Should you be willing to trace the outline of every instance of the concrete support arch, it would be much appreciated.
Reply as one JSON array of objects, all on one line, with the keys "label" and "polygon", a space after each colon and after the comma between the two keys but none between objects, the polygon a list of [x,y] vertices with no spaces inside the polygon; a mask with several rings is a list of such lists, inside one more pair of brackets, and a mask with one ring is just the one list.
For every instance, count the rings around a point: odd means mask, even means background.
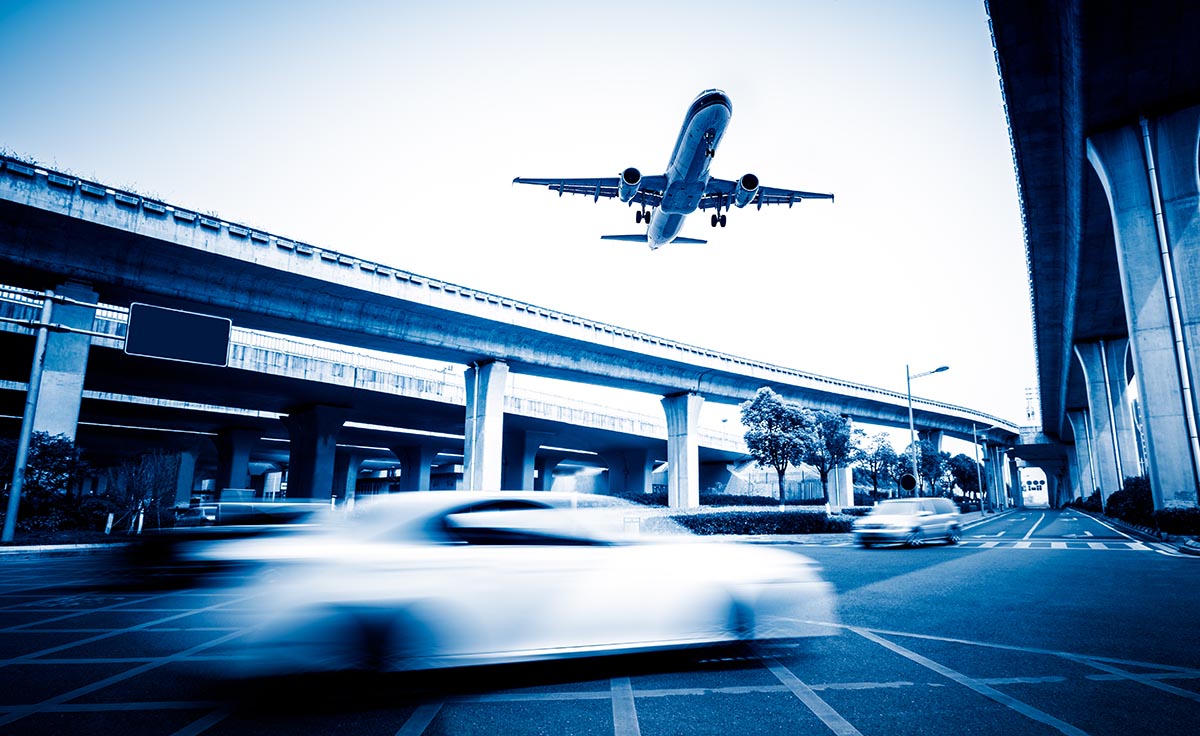
[{"label": "concrete support arch", "polygon": [[1196,171],[1200,143],[1200,106],[1089,137],[1087,155],[1103,186],[1112,216],[1128,328],[1148,454],[1149,475],[1156,507],[1196,506],[1200,477],[1200,441],[1197,434],[1195,381],[1200,375],[1200,282],[1194,277],[1200,270],[1200,176]]}]

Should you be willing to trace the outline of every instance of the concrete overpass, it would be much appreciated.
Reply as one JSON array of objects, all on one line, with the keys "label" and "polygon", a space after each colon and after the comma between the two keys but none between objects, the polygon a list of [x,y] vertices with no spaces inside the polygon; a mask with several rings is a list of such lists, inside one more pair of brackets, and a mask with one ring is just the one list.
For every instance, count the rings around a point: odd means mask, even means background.
[{"label": "concrete overpass", "polygon": [[[498,487],[502,482],[503,404],[508,371],[635,390],[662,396],[668,431],[668,483],[672,505],[695,505],[699,490],[696,421],[703,400],[739,403],[767,384],[787,398],[811,407],[838,411],[873,424],[907,426],[906,395],[733,356],[570,315],[370,262],[10,159],[3,159],[0,174],[0,257],[10,282],[32,289],[58,289],[82,303],[60,309],[63,318],[89,324],[88,304],[99,300],[122,307],[136,300],[230,317],[239,327],[466,365],[465,462],[469,487]],[[977,426],[988,428],[995,447],[1016,435],[1016,427],[999,418],[961,407],[915,398],[916,422],[926,431],[967,438]],[[322,404],[301,411],[293,435],[317,457],[341,425],[341,413]],[[86,349],[59,335],[59,356],[75,355],[74,364],[58,376],[74,395],[86,372]],[[328,457],[308,463],[313,469],[330,465]]]},{"label": "concrete overpass", "polygon": [[1200,129],[1200,60],[1195,49],[1200,33],[1200,4],[1162,0],[1133,3],[1092,0],[988,0],[988,8],[1010,130],[1024,222],[1035,330],[1044,441],[1027,449],[1032,462],[1045,468],[1052,484],[1052,504],[1100,490],[1105,498],[1121,487],[1123,477],[1149,475],[1156,507],[1196,507],[1200,475],[1196,387],[1200,372],[1200,187],[1196,164]]}]

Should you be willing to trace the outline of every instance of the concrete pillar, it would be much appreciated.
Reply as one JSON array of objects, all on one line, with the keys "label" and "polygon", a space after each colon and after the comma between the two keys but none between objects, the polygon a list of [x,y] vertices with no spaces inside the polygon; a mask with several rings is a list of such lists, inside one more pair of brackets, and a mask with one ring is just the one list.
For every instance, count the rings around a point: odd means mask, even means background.
[{"label": "concrete pillar", "polygon": [[361,454],[346,450],[336,450],[335,459],[332,494],[338,499],[338,503],[343,503],[355,497],[356,488],[359,471],[364,458]]},{"label": "concrete pillar", "polygon": [[541,456],[536,458],[535,466],[536,474],[534,485],[534,490],[539,491],[549,491],[553,489],[554,477],[555,469],[562,458],[555,456]]},{"label": "concrete pillar", "polygon": [[193,439],[186,445],[178,447],[178,456],[179,460],[177,473],[174,506],[189,506],[195,479],[196,464],[201,451],[201,440]]},{"label": "concrete pillar", "polygon": [[332,496],[337,436],[348,414],[344,409],[318,405],[296,410],[281,418],[288,430],[290,442],[289,451],[287,497],[292,498],[328,499]]},{"label": "concrete pillar", "polygon": [[534,490],[535,469],[536,471],[535,459],[542,443],[554,435],[551,433],[520,430],[504,431],[503,458],[503,490]]},{"label": "concrete pillar", "polygon": [[395,445],[390,448],[401,464],[400,488],[402,492],[429,491],[431,486],[430,479],[432,465],[438,454],[443,448],[442,443],[428,440],[420,440],[400,445]]},{"label": "concrete pillar", "polygon": [[940,430],[921,430],[917,432],[919,440],[930,443],[936,452],[941,452],[943,448],[944,431]]},{"label": "concrete pillar", "polygon": [[673,508],[687,508],[699,506],[699,450],[697,429],[703,398],[696,394],[684,393],[663,397],[662,402],[666,415],[668,434],[668,507]]},{"label": "concrete pillar", "polygon": [[[1197,144],[1200,127],[1200,107],[1194,107],[1141,124],[1128,126],[1088,138],[1088,157],[1106,192],[1111,212],[1126,315],[1147,450],[1147,468],[1156,508],[1197,505],[1197,491],[1200,486],[1200,441],[1197,436],[1196,378],[1200,377],[1200,284],[1200,182],[1197,178]],[[1157,176],[1150,176],[1151,163]]]},{"label": "concrete pillar", "polygon": [[[46,432],[51,435],[65,435],[73,441],[76,435],[91,336],[51,330],[47,335],[46,350],[32,430],[36,432]],[[93,328],[95,308],[70,304],[54,303],[51,315],[51,322],[75,328],[89,330]],[[54,289],[55,294],[82,302],[97,303],[98,295],[87,286],[76,282],[67,282]]]},{"label": "concrete pillar", "polygon": [[466,406],[464,464],[464,486],[466,490],[499,490],[502,484],[503,451],[503,420],[505,387],[508,365],[497,360],[483,364],[470,366],[465,372]]},{"label": "concrete pillar", "polygon": [[218,460],[216,483],[217,494],[226,489],[246,489],[250,487],[249,461],[250,454],[260,437],[260,431],[252,429],[233,428],[219,431],[215,440]]},{"label": "concrete pillar", "polygon": [[1008,464],[1010,476],[1012,501],[1014,508],[1021,509],[1025,508],[1024,499],[1024,492],[1021,482],[1018,464],[1016,459],[1009,459]]},{"label": "concrete pillar", "polygon": [[1132,407],[1130,399],[1129,384],[1125,371],[1126,359],[1129,349],[1129,341],[1125,338],[1105,340],[1105,361],[1108,371],[1108,384],[1111,390],[1114,423],[1113,427],[1122,474],[1122,478],[1142,476],[1144,472],[1141,461]]},{"label": "concrete pillar", "polygon": [[651,476],[654,462],[651,452],[645,448],[634,448],[603,456],[609,467],[609,493],[634,495],[649,494],[652,490]]},{"label": "concrete pillar", "polygon": [[1075,436],[1075,441],[1077,468],[1082,497],[1089,498],[1099,487],[1099,480],[1096,474],[1092,450],[1090,422],[1087,411],[1068,411],[1067,416]]},{"label": "concrete pillar", "polygon": [[828,478],[829,501],[831,507],[838,509],[849,506],[854,506],[852,466],[842,466],[831,469]]},{"label": "concrete pillar", "polygon": [[1095,472],[1105,503],[1109,495],[1121,489],[1123,477],[1115,430],[1115,413],[1113,407],[1113,391],[1109,382],[1106,358],[1107,352],[1104,341],[1075,344],[1075,352],[1084,374],[1089,407],[1090,435]]},{"label": "concrete pillar", "polygon": [[1067,456],[1067,470],[1065,476],[1069,496],[1068,501],[1076,499],[1084,498],[1083,491],[1084,487],[1081,483],[1079,471],[1079,465],[1075,446],[1068,445],[1064,448]]}]

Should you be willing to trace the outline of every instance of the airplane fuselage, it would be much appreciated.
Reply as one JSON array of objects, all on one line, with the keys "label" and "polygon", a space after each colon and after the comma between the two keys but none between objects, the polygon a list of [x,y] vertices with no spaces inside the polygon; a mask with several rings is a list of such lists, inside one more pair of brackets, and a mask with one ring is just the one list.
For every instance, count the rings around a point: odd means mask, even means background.
[{"label": "airplane fuselage", "polygon": [[726,94],[717,90],[709,90],[697,97],[686,115],[665,173],[667,184],[661,204],[653,212],[647,230],[647,239],[652,250],[671,241],[679,234],[687,215],[695,211],[699,205],[710,177],[709,168],[713,157],[731,117],[731,102]]}]

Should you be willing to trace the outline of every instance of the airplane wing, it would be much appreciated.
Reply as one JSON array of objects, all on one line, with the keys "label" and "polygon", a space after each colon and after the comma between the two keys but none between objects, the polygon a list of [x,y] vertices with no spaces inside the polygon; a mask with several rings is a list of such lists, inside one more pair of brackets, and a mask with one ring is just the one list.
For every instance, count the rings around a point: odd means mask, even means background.
[{"label": "airplane wing", "polygon": [[[834,194],[810,192],[761,186],[750,203],[760,209],[764,205],[781,204],[792,205],[805,199],[834,199]],[[700,210],[716,208],[727,209],[733,206],[733,195],[738,186],[736,181],[711,178],[708,183],[699,205]]]},{"label": "airplane wing", "polygon": [[[596,202],[601,198],[616,198],[618,194],[619,177],[563,179],[545,179],[516,177],[512,182],[546,187],[562,196],[563,193],[591,196]],[[638,191],[630,202],[650,207],[657,207],[661,202],[666,185],[666,176],[643,176]]]}]

